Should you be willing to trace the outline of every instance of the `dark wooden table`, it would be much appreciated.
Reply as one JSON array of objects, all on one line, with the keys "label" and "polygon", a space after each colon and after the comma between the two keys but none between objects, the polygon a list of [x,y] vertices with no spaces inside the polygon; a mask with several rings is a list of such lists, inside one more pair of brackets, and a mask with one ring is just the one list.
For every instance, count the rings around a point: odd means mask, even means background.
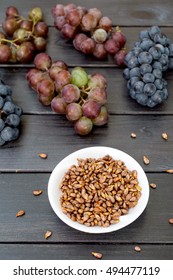
[{"label": "dark wooden table", "polygon": [[[56,115],[47,107],[42,106],[38,101],[36,95],[28,86],[24,75],[32,65],[0,65],[0,76],[6,83],[12,87],[14,101],[23,108],[21,135],[19,139],[0,148],[0,259],[94,259],[90,252],[94,251],[103,253],[103,259],[173,259],[173,225],[169,224],[168,220],[173,217],[173,175],[164,171],[173,167],[173,72],[166,73],[164,77],[168,80],[169,98],[165,103],[152,109],[144,108],[128,97],[126,83],[122,76],[122,69],[116,67],[112,60],[100,61],[87,57],[73,49],[72,45],[63,39],[53,25],[53,20],[50,10],[58,1],[52,0],[46,1],[0,0],[0,18],[2,23],[6,7],[12,5],[16,6],[23,15],[27,15],[28,11],[35,6],[39,6],[43,9],[45,21],[49,24],[50,28],[48,40],[47,52],[55,60],[60,59],[65,61],[70,67],[83,66],[89,73],[100,72],[108,79],[108,107],[110,118],[108,125],[96,129],[86,137],[76,135],[72,126],[64,117]],[[102,145],[116,148],[125,151],[137,160],[143,167],[150,183],[156,183],[157,189],[150,189],[150,196],[148,206],[141,216],[132,224],[118,231],[106,234],[95,235],[79,232],[67,226],[55,215],[49,203],[47,193],[47,183],[52,170],[58,162],[70,153],[81,148]],[[88,8],[97,7],[101,9],[104,15],[111,17],[115,26],[120,25],[127,38],[127,49],[130,50],[139,37],[139,31],[154,25],[159,25],[173,42],[173,6],[170,0],[160,1],[117,0],[97,1],[89,0],[85,4],[80,1],[72,1],[79,5],[84,5]],[[16,219],[16,212],[22,209],[26,211],[25,216]],[[43,189],[43,194],[37,197],[31,193],[36,189]],[[143,155],[149,156],[150,165],[143,164]],[[49,157],[45,160],[39,158],[38,153],[47,153]],[[47,229],[53,233],[47,241],[44,236]],[[135,245],[141,246],[142,251],[138,254],[134,249]],[[167,142],[162,139],[162,132],[166,132],[168,136]],[[137,134],[136,140],[130,137],[131,131]],[[65,5],[69,1],[61,1]]]}]

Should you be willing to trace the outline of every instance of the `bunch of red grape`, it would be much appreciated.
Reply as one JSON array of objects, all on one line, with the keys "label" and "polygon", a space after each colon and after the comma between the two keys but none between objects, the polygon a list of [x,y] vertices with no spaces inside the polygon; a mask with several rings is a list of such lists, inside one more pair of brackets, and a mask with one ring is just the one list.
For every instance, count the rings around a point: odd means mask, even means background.
[{"label": "bunch of red grape", "polygon": [[74,123],[74,127],[76,132],[81,135],[85,135],[91,132],[93,125],[102,126],[108,122],[108,113],[105,105],[107,101],[107,94],[106,90],[107,82],[104,76],[98,73],[90,75],[88,75],[84,69],[80,67],[76,67],[70,72],[66,63],[60,60],[53,62],[50,56],[44,52],[36,55],[34,62],[35,68],[31,69],[27,74],[26,77],[31,88],[37,92],[39,100],[43,105],[51,105],[51,110],[58,114],[65,114],[68,120]]},{"label": "bunch of red grape", "polygon": [[36,53],[40,52],[45,50],[46,46],[46,39],[48,32],[48,28],[47,24],[43,20],[43,15],[42,10],[38,7],[33,8],[28,14],[29,18],[27,19],[20,15],[16,7],[11,6],[6,9],[6,17],[2,24],[2,29],[3,27],[4,32],[0,32],[0,63],[9,63],[7,62],[14,63],[19,62],[24,63],[28,63],[32,61]]},{"label": "bunch of red grape", "polygon": [[73,40],[73,45],[76,50],[80,51],[85,54],[92,54],[98,59],[107,59],[108,55],[112,55],[116,64],[120,66],[124,65],[124,60],[126,53],[126,51],[124,47],[126,42],[126,38],[119,28],[120,27],[112,28],[112,20],[106,16],[103,16],[101,11],[99,9],[95,8],[86,9],[85,7],[77,6],[74,4],[66,4],[68,5],[57,4],[52,10],[52,14],[54,18],[54,23],[55,27],[59,30],[64,37]]}]

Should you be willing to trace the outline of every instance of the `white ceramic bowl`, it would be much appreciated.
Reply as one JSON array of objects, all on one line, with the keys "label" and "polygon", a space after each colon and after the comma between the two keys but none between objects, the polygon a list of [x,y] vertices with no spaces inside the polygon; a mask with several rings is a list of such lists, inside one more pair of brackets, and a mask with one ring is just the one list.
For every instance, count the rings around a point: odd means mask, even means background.
[{"label": "white ceramic bowl", "polygon": [[[51,174],[48,184],[48,197],[51,205],[54,211],[61,220],[71,227],[84,232],[91,233],[103,233],[115,231],[124,227],[130,224],[138,218],[142,213],[146,207],[148,202],[149,196],[149,184],[145,173],[139,163],[129,155],[122,151],[113,148],[101,146],[95,146],[82,149],[76,151],[66,157],[56,166]],[[139,184],[142,189],[142,194],[136,206],[130,209],[127,215],[120,216],[120,222],[116,224],[105,227],[96,226],[92,227],[88,227],[73,221],[65,215],[62,211],[60,203],[61,191],[59,187],[61,182],[64,175],[70,167],[74,164],[78,164],[77,159],[80,158],[98,158],[106,156],[104,155],[109,155],[115,160],[122,160],[129,170],[136,170],[138,174],[138,178]]]}]

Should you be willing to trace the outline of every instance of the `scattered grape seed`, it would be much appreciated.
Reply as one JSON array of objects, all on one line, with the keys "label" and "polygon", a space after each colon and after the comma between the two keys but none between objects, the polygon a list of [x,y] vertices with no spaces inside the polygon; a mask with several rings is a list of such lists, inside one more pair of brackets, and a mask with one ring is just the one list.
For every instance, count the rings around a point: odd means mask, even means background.
[{"label": "scattered grape seed", "polygon": [[131,138],[136,138],[138,136],[134,133],[131,133]]},{"label": "scattered grape seed", "polygon": [[48,155],[45,153],[41,153],[40,152],[39,157],[43,159],[47,159]]},{"label": "scattered grape seed", "polygon": [[137,252],[141,252],[141,247],[139,246],[135,246],[134,250]]},{"label": "scattered grape seed", "polygon": [[165,140],[169,139],[168,138],[168,137],[167,133],[163,132],[165,133],[162,133],[162,138]]},{"label": "scattered grape seed", "polygon": [[52,234],[52,232],[51,231],[47,231],[45,234],[45,239],[48,239]]},{"label": "scattered grape seed", "polygon": [[173,169],[169,169],[164,172],[166,172],[172,174],[173,174]]},{"label": "scattered grape seed", "polygon": [[25,215],[25,211],[23,210],[21,210],[16,213],[16,217],[20,217],[24,215]]},{"label": "scattered grape seed", "polygon": [[94,252],[92,252],[92,254],[95,258],[100,259],[102,259],[103,255],[102,253]]},{"label": "scattered grape seed", "polygon": [[150,162],[150,161],[148,157],[147,156],[143,156],[143,161],[147,166]]},{"label": "scattered grape seed", "polygon": [[173,218],[170,218],[169,221],[170,224],[173,224]]},{"label": "scattered grape seed", "polygon": [[155,183],[150,183],[150,187],[154,189],[157,187]]},{"label": "scattered grape seed", "polygon": [[38,196],[42,194],[43,192],[43,190],[34,190],[33,193],[33,195]]}]

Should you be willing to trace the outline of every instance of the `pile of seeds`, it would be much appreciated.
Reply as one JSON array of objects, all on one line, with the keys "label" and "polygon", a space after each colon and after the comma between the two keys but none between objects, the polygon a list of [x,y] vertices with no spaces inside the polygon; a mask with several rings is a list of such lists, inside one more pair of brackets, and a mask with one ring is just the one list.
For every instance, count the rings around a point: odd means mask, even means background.
[{"label": "pile of seeds", "polygon": [[64,213],[71,219],[87,226],[99,226],[106,227],[119,222],[120,216],[128,213],[128,210],[136,205],[141,195],[141,188],[138,182],[136,169],[130,172],[121,160],[115,160],[108,155],[107,155],[102,158],[94,159],[95,158],[78,159],[78,165],[71,166],[64,176],[60,186],[62,193],[60,200],[63,213]]}]

